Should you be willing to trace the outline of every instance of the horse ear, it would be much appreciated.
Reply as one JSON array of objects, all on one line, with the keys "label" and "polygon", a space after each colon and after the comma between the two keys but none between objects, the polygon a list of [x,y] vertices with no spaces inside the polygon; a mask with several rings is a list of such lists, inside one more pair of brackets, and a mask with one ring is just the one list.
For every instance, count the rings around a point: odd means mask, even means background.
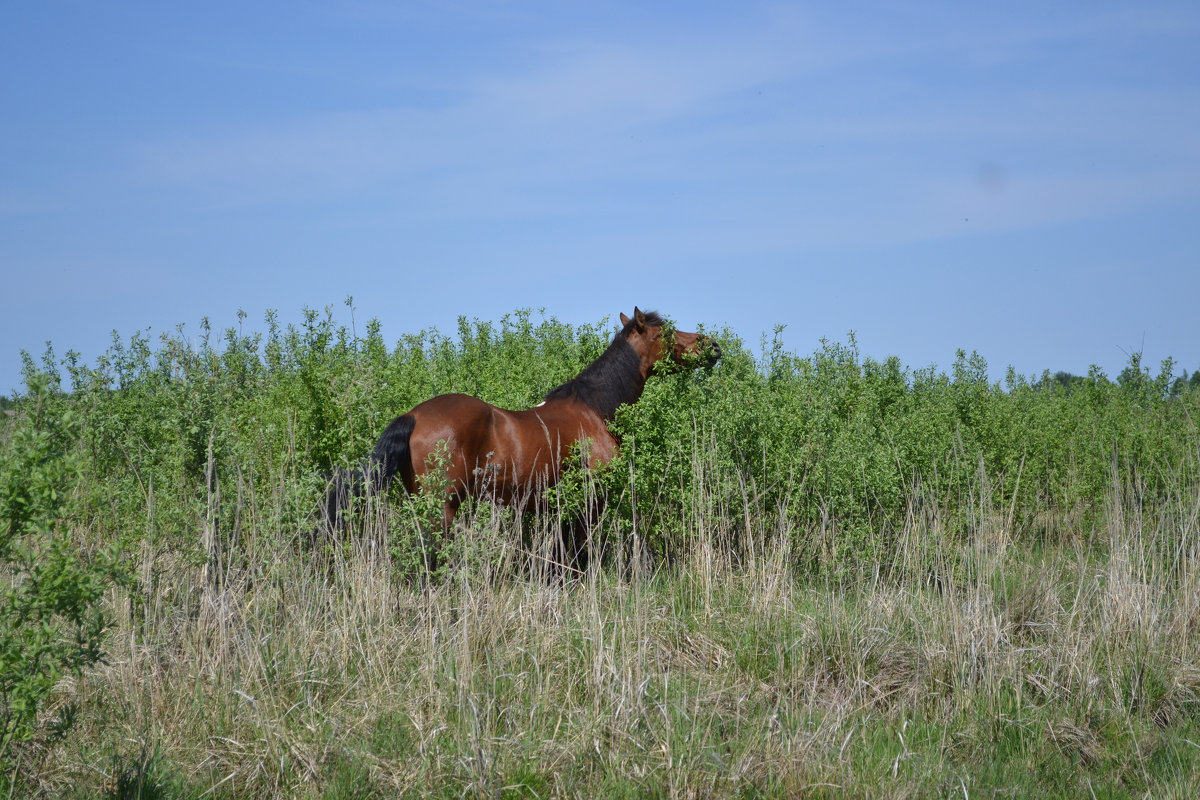
[{"label": "horse ear", "polygon": [[620,318],[622,326],[626,325],[630,322],[630,318],[622,312],[620,314]]},{"label": "horse ear", "polygon": [[641,312],[639,308],[635,306],[634,313],[634,318],[639,328],[644,327],[646,322],[645,314]]}]

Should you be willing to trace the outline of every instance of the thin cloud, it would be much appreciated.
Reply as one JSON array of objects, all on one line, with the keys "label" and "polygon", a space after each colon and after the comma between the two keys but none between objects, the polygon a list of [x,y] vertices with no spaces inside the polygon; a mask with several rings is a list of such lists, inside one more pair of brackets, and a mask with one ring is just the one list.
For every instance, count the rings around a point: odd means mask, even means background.
[{"label": "thin cloud", "polygon": [[[928,99],[917,84],[896,84],[888,64],[902,65],[917,46],[864,35],[849,47],[812,19],[780,16],[767,28],[726,35],[683,33],[667,41],[555,40],[536,47],[536,66],[495,74],[469,72],[456,78],[456,101],[434,108],[385,108],[314,116],[143,144],[134,156],[139,180],[183,187],[222,205],[320,203],[365,193],[384,193],[392,207],[424,219],[589,214],[608,205],[630,225],[642,209],[673,202],[680,225],[699,220],[703,239],[717,220],[755,232],[755,240],[793,247],[852,240],[884,243],[965,233],[944,221],[977,216],[971,231],[1009,230],[1116,213],[1187,192],[1200,166],[1193,132],[1200,121],[1196,93],[1144,88],[1101,89],[1085,85],[1053,91],[1008,87],[953,92]],[[979,49],[1036,46],[1117,30],[1120,24],[1162,27],[1159,16],[1120,14],[1084,22],[1063,32],[1033,27],[977,31],[952,46]],[[1006,181],[1003,193],[979,194],[975,178],[981,165],[1000,164]]]}]

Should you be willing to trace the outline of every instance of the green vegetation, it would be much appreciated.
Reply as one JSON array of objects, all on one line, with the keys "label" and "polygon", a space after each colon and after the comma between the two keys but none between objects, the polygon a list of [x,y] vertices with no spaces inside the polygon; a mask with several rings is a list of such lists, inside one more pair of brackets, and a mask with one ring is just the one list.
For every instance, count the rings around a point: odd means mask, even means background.
[{"label": "green vegetation", "polygon": [[0,464],[0,573],[6,580],[0,588],[0,765],[11,760],[15,745],[41,734],[52,739],[66,732],[73,708],[64,705],[59,716],[39,724],[39,707],[65,674],[77,675],[100,659],[105,624],[99,601],[108,584],[120,579],[111,554],[79,545],[65,521],[75,516],[81,459],[76,443],[79,435],[79,419],[44,374],[31,375],[23,421],[5,432],[4,459]]},{"label": "green vegetation", "polygon": [[[1135,357],[1119,376],[1013,375],[993,385],[981,356],[961,352],[948,373],[862,357],[852,336],[802,357],[770,339],[757,358],[731,331],[715,331],[725,356],[716,369],[654,378],[641,402],[619,415],[623,457],[598,476],[571,475],[542,519],[480,504],[463,508],[437,584],[420,589],[420,537],[435,506],[423,497],[366,503],[344,541],[314,551],[309,543],[325,470],[357,462],[392,416],[439,392],[462,391],[506,407],[528,407],[603,351],[612,333],[605,323],[575,327],[520,310],[495,323],[462,321],[453,337],[426,330],[388,346],[378,324],[340,326],[327,311],[285,328],[268,314],[264,335],[231,330],[120,339],[92,366],[71,355],[26,361],[27,388],[0,417],[0,687],[3,787],[17,795],[99,797],[670,797],[907,796],[1194,797],[1200,788],[1200,387],[1165,363],[1154,375]],[[593,493],[605,500],[595,539],[605,554],[584,577],[563,584],[526,571],[524,554],[543,547],[563,515]]]}]

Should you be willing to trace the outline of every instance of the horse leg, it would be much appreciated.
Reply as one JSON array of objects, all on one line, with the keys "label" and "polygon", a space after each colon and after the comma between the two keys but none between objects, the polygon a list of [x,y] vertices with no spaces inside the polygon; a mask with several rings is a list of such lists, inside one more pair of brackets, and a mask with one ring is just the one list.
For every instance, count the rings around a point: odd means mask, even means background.
[{"label": "horse leg", "polygon": [[596,498],[586,504],[584,510],[564,521],[562,528],[562,556],[561,563],[564,574],[569,573],[581,575],[586,573],[591,558],[594,553],[601,555],[600,548],[594,536],[598,529],[598,525],[602,510],[602,501]]},{"label": "horse leg", "polygon": [[589,540],[590,530],[585,514],[581,514],[564,521],[562,533],[563,555],[561,560],[564,576],[568,573],[586,573],[590,546]]},{"label": "horse leg", "polygon": [[440,546],[444,543],[449,541],[453,531],[453,521],[461,502],[456,496],[445,502],[443,506],[440,536],[436,538],[425,533],[424,527],[421,528],[422,539],[421,543],[424,565],[423,584],[431,584],[438,568]]}]

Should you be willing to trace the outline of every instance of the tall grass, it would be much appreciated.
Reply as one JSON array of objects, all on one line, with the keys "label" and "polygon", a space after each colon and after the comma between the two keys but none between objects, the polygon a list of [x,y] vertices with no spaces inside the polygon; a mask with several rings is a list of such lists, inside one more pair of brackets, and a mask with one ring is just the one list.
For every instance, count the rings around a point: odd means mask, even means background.
[{"label": "tall grass", "polygon": [[[933,513],[911,515],[888,567],[864,561],[855,579],[831,580],[795,570],[794,532],[772,529],[749,547],[731,547],[738,519],[692,517],[688,549],[669,570],[595,568],[567,584],[510,571],[518,520],[476,508],[457,533],[469,541],[441,583],[423,591],[399,579],[383,541],[392,511],[365,522],[357,540],[320,567],[297,551],[251,545],[219,585],[206,578],[202,565],[177,560],[136,614],[120,614],[106,664],[59,692],[79,707],[79,730],[43,754],[36,784],[49,794],[85,796],[141,785],[147,797],[905,796],[1194,796],[1200,785],[1200,667],[1196,628],[1200,613],[1200,496],[1149,512],[1130,485],[1115,481],[1105,498],[1105,525],[1088,537],[1034,551],[1013,541],[1002,517],[984,516],[978,537],[956,542]],[[127,610],[131,599],[115,592],[112,607]]]},{"label": "tall grass", "polygon": [[[317,470],[359,457],[386,420],[426,394],[461,388],[513,406],[529,403],[603,349],[603,325],[577,329],[519,314],[499,326],[464,324],[457,341],[426,333],[386,349],[375,325],[362,339],[312,315],[305,329],[269,332],[265,340],[227,332],[224,351],[167,337],[156,353],[137,337],[94,368],[67,361],[71,386],[39,392],[43,417],[71,409],[82,431],[66,445],[82,463],[60,523],[82,548],[119,541],[131,579],[110,587],[102,602],[110,622],[105,661],[61,681],[39,711],[44,728],[74,720],[69,736],[37,736],[15,746],[13,791],[45,796],[224,797],[1195,796],[1200,787],[1200,439],[1193,424],[1196,395],[1172,396],[1167,383],[1137,367],[1114,382],[1097,373],[1075,387],[1012,378],[1006,388],[988,384],[981,359],[962,356],[950,376],[862,359],[851,345],[827,345],[804,359],[770,345],[759,360],[725,332],[725,362],[710,373],[655,379],[642,402],[619,420],[625,455],[608,474],[576,477],[541,519],[477,504],[463,509],[439,580],[422,587],[416,546],[428,498],[391,498],[365,506],[343,543],[315,552],[305,544],[322,484]],[[545,558],[562,516],[591,491],[605,502],[593,539],[605,556],[565,582]],[[27,423],[19,402],[7,431]]]}]

